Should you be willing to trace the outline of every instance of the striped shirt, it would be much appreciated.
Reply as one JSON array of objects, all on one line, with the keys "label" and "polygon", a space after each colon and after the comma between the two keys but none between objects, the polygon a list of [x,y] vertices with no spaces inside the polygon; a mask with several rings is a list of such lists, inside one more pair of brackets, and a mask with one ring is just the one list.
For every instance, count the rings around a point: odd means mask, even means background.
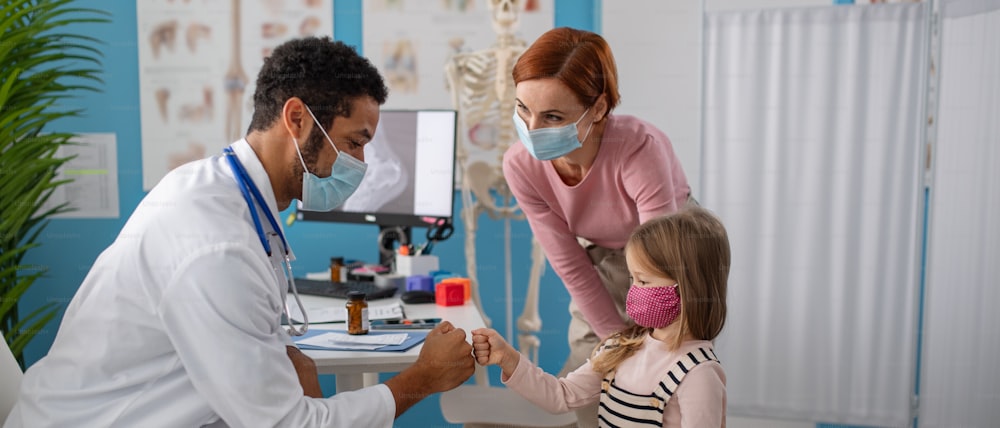
[{"label": "striped shirt", "polygon": [[712,361],[719,362],[712,348],[699,348],[682,356],[659,382],[657,386],[651,394],[635,394],[619,387],[615,382],[615,372],[610,373],[603,378],[599,410],[598,412],[599,426],[613,428],[632,426],[663,426],[664,414],[664,409],[679,387],[686,374],[699,364]]}]

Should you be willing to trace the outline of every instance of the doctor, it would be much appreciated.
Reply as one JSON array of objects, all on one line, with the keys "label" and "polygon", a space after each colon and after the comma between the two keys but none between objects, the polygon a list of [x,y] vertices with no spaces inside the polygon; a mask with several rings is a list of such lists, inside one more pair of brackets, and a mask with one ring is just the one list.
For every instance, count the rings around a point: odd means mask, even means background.
[{"label": "doctor", "polygon": [[457,387],[473,374],[473,359],[463,331],[445,322],[429,334],[416,363],[383,384],[322,399],[314,362],[295,348],[280,320],[286,298],[286,257],[291,257],[280,223],[274,220],[295,198],[311,209],[333,209],[355,191],[365,171],[363,148],[375,132],[387,91],[376,69],[350,47],[325,37],[293,40],[276,48],[260,70],[253,100],[255,109],[247,136],[218,155],[182,166],[168,173],[138,206],[115,241],[99,256],[68,307],[49,354],[26,371],[19,400],[4,427],[66,426],[123,427],[177,426],[292,427],[384,427],[425,396]]}]

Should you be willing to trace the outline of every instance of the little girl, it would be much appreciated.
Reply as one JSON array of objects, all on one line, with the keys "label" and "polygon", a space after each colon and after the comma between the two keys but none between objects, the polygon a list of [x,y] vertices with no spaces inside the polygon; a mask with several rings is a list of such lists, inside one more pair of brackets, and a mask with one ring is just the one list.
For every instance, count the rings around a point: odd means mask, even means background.
[{"label": "little girl", "polygon": [[598,424],[604,426],[725,427],[725,374],[714,352],[712,342],[722,330],[726,315],[726,287],[730,262],[730,249],[726,229],[715,216],[703,208],[689,207],[675,213],[650,220],[634,229],[624,249],[632,283],[626,300],[626,311],[635,323],[606,340],[583,366],[561,378],[545,373],[509,345],[494,329],[479,329],[472,331],[474,353],[479,365],[500,365],[504,384],[538,406],[552,413],[561,413],[599,401]]}]

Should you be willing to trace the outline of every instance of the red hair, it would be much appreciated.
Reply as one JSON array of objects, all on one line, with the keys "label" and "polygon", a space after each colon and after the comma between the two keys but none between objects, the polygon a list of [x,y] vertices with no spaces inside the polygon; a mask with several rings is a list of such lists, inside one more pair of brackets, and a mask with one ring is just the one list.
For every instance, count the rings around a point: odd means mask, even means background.
[{"label": "red hair", "polygon": [[618,105],[620,98],[617,85],[617,71],[615,61],[609,45],[600,35],[592,32],[565,27],[561,27],[547,31],[522,53],[513,68],[512,75],[515,84],[528,80],[544,78],[554,78],[566,85],[576,96],[581,104],[587,106],[593,105],[601,94],[605,95],[608,106],[605,115]]}]

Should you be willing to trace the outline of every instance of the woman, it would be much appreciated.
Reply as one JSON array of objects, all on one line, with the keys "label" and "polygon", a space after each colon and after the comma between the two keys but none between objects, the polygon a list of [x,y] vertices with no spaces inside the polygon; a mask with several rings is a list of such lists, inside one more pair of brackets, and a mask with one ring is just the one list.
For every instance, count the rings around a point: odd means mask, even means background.
[{"label": "woman", "polygon": [[[622,250],[632,230],[647,219],[676,211],[689,201],[690,189],[681,166],[666,135],[651,124],[636,117],[610,114],[619,102],[616,65],[610,48],[602,37],[592,32],[558,27],[540,36],[519,58],[512,71],[516,89],[516,110],[512,115],[522,144],[512,145],[503,158],[504,175],[553,269],[559,275],[571,296],[569,333],[570,354],[559,377],[581,366],[602,341],[626,326],[625,299],[630,282]],[[583,427],[596,420],[597,406],[576,411]]]}]

